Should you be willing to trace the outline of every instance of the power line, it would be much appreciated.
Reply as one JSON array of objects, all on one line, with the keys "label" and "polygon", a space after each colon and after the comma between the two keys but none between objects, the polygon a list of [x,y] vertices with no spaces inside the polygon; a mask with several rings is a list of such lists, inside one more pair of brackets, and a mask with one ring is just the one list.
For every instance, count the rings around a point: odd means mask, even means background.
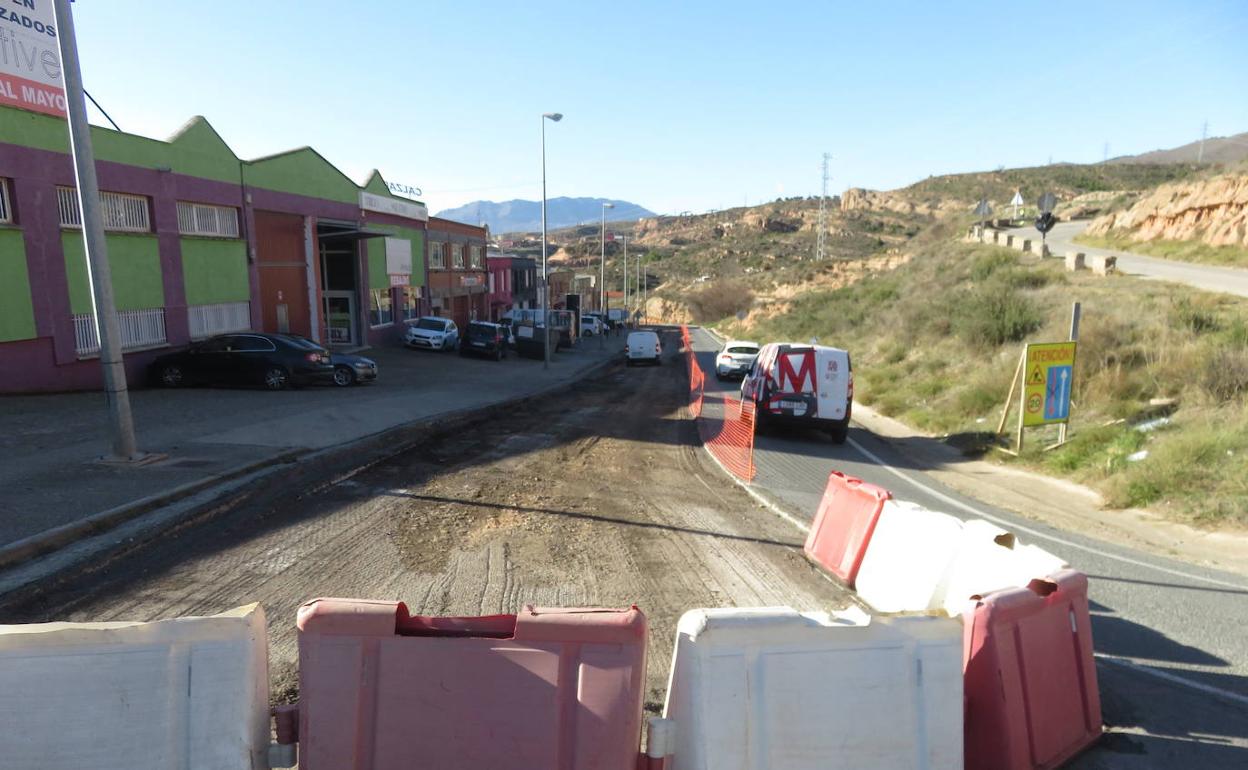
[{"label": "power line", "polygon": [[122,132],[119,126],[86,89],[84,87],[83,93],[100,112],[118,132]]}]

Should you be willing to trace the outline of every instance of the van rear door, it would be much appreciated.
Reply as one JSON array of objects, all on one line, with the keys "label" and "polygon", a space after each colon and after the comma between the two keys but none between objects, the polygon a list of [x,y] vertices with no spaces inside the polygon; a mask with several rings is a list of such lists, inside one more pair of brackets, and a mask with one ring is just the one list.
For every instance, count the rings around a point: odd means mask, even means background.
[{"label": "van rear door", "polygon": [[849,398],[850,364],[847,351],[821,346],[814,351],[818,382],[817,416],[822,419],[841,420],[845,418]]},{"label": "van rear door", "polygon": [[769,374],[773,384],[768,405],[771,411],[796,417],[815,417],[817,410],[816,399],[817,387],[815,351],[810,347],[792,348],[781,346],[777,352]]}]

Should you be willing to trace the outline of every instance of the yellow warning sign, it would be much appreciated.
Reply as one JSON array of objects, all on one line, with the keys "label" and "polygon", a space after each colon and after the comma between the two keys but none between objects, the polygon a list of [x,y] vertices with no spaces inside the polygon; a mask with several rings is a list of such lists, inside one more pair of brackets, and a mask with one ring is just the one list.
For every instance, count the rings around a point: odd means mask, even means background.
[{"label": "yellow warning sign", "polygon": [[1073,389],[1073,369],[1077,343],[1072,341],[1057,343],[1040,343],[1027,345],[1026,352],[1023,404],[1024,408],[1023,425],[1030,426],[1067,422],[1069,416],[1071,393]]}]

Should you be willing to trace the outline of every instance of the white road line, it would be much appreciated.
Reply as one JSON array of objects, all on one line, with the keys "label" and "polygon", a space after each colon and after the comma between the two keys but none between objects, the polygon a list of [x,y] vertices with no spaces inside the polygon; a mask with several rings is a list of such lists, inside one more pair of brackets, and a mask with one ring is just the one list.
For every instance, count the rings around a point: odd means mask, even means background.
[{"label": "white road line", "polygon": [[1162,670],[1144,665],[1131,659],[1099,653],[1095,653],[1094,657],[1099,660],[1148,675],[1173,683],[1230,700],[1243,705],[1248,705],[1248,696],[1246,696],[1199,682]]},{"label": "white road line", "polygon": [[938,499],[973,515],[992,521],[1016,531],[1020,531],[1064,546],[1128,564],[1191,580],[1244,591],[1245,586],[1217,579],[1180,571],[1124,556],[1117,555],[1100,549],[1057,537],[1012,521],[990,514],[947,495],[903,473],[863,446],[853,438],[849,438],[848,443],[863,455],[884,469]]}]

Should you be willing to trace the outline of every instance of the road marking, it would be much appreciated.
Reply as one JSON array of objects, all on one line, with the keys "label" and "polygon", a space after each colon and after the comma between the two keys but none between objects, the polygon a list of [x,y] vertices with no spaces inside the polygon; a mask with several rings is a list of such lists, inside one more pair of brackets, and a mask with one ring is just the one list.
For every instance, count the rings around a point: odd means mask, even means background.
[{"label": "road marking", "polygon": [[1051,535],[988,513],[945,494],[901,472],[852,438],[848,438],[848,443],[863,455],[884,469],[933,496],[964,511],[1007,527],[1071,548],[1125,563],[1192,580],[1244,591],[1245,586],[1217,579],[1180,571],[1124,556],[1119,555]]},{"label": "road marking", "polygon": [[1239,704],[1248,705],[1248,696],[1242,695],[1196,681],[1162,670],[1146,666],[1131,659],[1099,653],[1095,653],[1094,657],[1099,660],[1136,671],[1176,684],[1231,700]]}]

